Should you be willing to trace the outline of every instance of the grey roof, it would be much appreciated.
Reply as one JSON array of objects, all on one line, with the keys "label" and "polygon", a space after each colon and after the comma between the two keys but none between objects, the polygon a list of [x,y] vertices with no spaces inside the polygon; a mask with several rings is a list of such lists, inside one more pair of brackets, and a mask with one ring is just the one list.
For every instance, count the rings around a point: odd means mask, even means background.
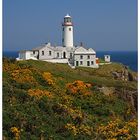
[{"label": "grey roof", "polygon": [[61,51],[65,48],[64,47],[60,46],[52,46],[54,51]]},{"label": "grey roof", "polygon": [[[39,50],[46,47],[54,51],[64,51],[64,50],[72,52],[70,51],[74,51],[75,54],[84,54],[82,53],[86,54],[90,54],[97,53],[91,48],[88,49],[83,46],[78,46],[70,47],[56,46],[51,46],[51,45],[49,42],[48,44],[44,44],[38,47],[32,49],[31,51]],[[80,50],[81,47],[82,50]]]},{"label": "grey roof", "polygon": [[40,46],[32,49],[32,51],[37,50],[39,50],[45,47],[47,47],[55,51],[61,51],[65,49],[68,51],[74,51],[75,49],[75,47],[71,47],[73,48],[69,47],[57,46],[53,46],[45,44],[45,45]]},{"label": "grey roof", "polygon": [[45,45],[44,45],[31,49],[34,50],[39,50],[45,47]]},{"label": "grey roof", "polygon": [[82,46],[77,46],[75,50],[75,54],[96,54],[96,52],[91,48],[88,49]]}]

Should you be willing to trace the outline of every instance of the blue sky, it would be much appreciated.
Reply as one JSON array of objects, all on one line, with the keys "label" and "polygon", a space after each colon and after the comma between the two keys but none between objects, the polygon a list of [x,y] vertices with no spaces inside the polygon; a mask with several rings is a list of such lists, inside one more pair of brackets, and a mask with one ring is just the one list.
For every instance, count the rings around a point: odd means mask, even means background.
[{"label": "blue sky", "polygon": [[36,47],[43,43],[50,42],[56,45],[61,45],[62,36],[61,27],[61,22],[63,21],[63,17],[68,13],[72,16],[74,25],[74,44],[77,45],[81,42],[87,47],[91,47],[97,51],[122,51],[126,50],[129,51],[133,51],[137,50],[137,0],[58,0],[3,0],[3,51],[11,51],[29,49]]}]

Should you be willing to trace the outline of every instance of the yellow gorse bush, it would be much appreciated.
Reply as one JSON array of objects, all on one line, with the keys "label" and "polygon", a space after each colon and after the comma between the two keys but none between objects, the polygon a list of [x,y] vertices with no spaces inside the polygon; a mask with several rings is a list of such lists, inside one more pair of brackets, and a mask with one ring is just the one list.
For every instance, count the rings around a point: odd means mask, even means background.
[{"label": "yellow gorse bush", "polygon": [[54,79],[51,73],[49,72],[44,72],[42,75],[45,80],[47,81],[48,85],[54,85],[55,84]]},{"label": "yellow gorse bush", "polygon": [[27,69],[16,69],[18,70],[13,70],[11,76],[12,74],[13,79],[17,82],[20,83],[24,83],[29,82],[27,83],[37,84],[37,83],[34,77],[33,76],[33,72],[32,74],[31,70]]},{"label": "yellow gorse bush", "polygon": [[48,96],[46,97],[52,98],[53,97],[51,93],[50,92],[46,90],[34,89],[30,89],[29,88],[28,93],[30,96],[34,96],[39,99],[43,96]]},{"label": "yellow gorse bush", "polygon": [[69,123],[68,122],[65,126],[66,129],[70,131],[73,135],[82,134],[89,135],[90,136],[91,135],[93,130],[92,127],[85,125],[83,125],[83,124],[79,126],[75,126],[74,124]]},{"label": "yellow gorse bush", "polygon": [[20,138],[20,130],[16,127],[11,127],[10,131],[11,129],[11,131],[14,135],[16,140],[19,140]]},{"label": "yellow gorse bush", "polygon": [[67,92],[73,94],[81,93],[81,94],[85,95],[89,95],[90,93],[89,88],[90,90],[91,84],[87,83],[82,82],[84,81],[76,80],[78,81],[74,81],[73,83],[68,83],[66,86]]},{"label": "yellow gorse bush", "polygon": [[68,123],[67,123],[65,127],[67,130],[72,131],[70,132],[74,135],[77,135],[78,134],[78,130],[75,125]]},{"label": "yellow gorse bush", "polygon": [[3,66],[3,71],[6,72],[6,71],[9,72],[16,69],[20,69],[21,68],[17,65],[12,63],[5,62],[7,60],[4,61]]},{"label": "yellow gorse bush", "polygon": [[73,101],[73,97],[69,95],[65,94],[66,95],[62,96],[62,99],[65,104],[70,105],[71,105]]},{"label": "yellow gorse bush", "polygon": [[[118,137],[125,139],[125,140],[129,140],[133,137],[132,136],[136,138],[137,136],[137,130],[136,132],[137,126],[137,121],[135,120],[129,122],[125,122],[125,123],[120,120],[121,119],[115,119],[117,120],[108,122],[108,124],[104,126],[104,125],[99,126],[98,130],[97,128],[97,133],[100,135],[98,136],[106,139],[115,139],[120,138]],[[132,129],[136,130],[133,132],[130,130]]]},{"label": "yellow gorse bush", "polygon": [[68,106],[63,104],[59,104],[59,107],[62,108],[67,111],[67,113],[73,118],[71,119],[76,119],[77,117],[82,118],[83,118],[84,115],[83,114],[80,110],[72,108]]},{"label": "yellow gorse bush", "polygon": [[137,128],[138,123],[136,119],[133,120],[128,122],[127,125],[134,128]]}]

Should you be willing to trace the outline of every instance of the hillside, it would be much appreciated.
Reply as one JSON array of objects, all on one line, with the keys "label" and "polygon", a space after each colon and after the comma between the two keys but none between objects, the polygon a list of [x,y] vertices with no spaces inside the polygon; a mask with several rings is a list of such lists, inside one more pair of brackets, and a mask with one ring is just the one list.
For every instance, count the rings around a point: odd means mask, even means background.
[{"label": "hillside", "polygon": [[41,61],[27,60],[29,61],[16,61],[12,59],[3,58],[3,138],[12,140],[25,140],[29,139],[34,140],[66,140],[64,139],[73,140],[89,140],[93,139],[98,140],[117,140],[124,139],[122,140],[137,139],[137,74],[121,64],[115,63],[108,65],[103,65],[98,69],[86,68],[82,68],[71,69],[67,64],[54,64]]}]

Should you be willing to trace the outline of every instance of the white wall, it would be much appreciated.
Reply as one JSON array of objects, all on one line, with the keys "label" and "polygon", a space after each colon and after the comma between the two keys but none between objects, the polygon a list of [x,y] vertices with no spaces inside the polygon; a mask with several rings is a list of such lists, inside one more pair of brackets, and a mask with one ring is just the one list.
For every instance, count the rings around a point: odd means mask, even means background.
[{"label": "white wall", "polygon": [[[73,49],[71,52],[69,48],[64,47],[59,50],[54,50],[56,51],[53,50],[49,47],[45,47],[39,50],[39,58],[40,60],[55,59],[59,59],[57,58],[63,59],[64,57],[64,51],[65,53],[66,58],[70,58],[70,53],[73,53]],[[44,51],[44,55],[42,55],[42,51]],[[49,55],[49,51],[51,51],[51,55]],[[57,53],[59,53],[59,57],[58,58]]]},{"label": "white wall", "polygon": [[26,53],[24,52],[19,52],[19,59],[21,59],[25,60],[26,58]]},{"label": "white wall", "polygon": [[[69,47],[73,47],[73,26],[63,26],[64,30],[62,33],[62,39],[64,39],[64,42],[62,42],[63,46]],[[71,30],[68,29],[71,28]]]},{"label": "white wall", "polygon": [[104,55],[104,58],[105,62],[110,62],[110,55]]},{"label": "white wall", "polygon": [[[55,55],[53,50],[47,47],[45,47],[39,50],[39,58],[40,60],[49,59],[53,59]],[[42,51],[44,51],[44,55],[42,55]],[[51,51],[51,55],[50,56],[49,51]]]},{"label": "white wall", "polygon": [[30,59],[31,57],[31,52],[30,51],[26,51],[26,60]]},{"label": "white wall", "polygon": [[31,58],[31,51],[22,51],[24,52],[19,52],[19,59],[27,60]]},{"label": "white wall", "polygon": [[[62,52],[60,51],[55,51],[54,54],[54,58],[62,58]],[[59,56],[56,55],[59,54]]]},{"label": "white wall", "polygon": [[[76,61],[78,61],[79,65],[77,66],[88,67],[97,67],[96,60],[96,55],[94,54],[76,54],[74,56],[74,64],[76,67]],[[89,65],[91,66],[87,66],[87,61],[89,61]],[[83,56],[83,59],[81,59],[81,56]],[[89,58],[88,59],[88,55],[91,57]],[[82,65],[81,63],[82,60]]]},{"label": "white wall", "polygon": [[[30,55],[31,53],[31,57],[33,57],[37,58],[37,57],[39,53],[37,50],[35,51],[31,51]],[[33,54],[33,52],[34,52],[34,53]]]},{"label": "white wall", "polygon": [[50,59],[48,60],[42,60],[45,61],[53,63],[68,63],[68,59]]}]

